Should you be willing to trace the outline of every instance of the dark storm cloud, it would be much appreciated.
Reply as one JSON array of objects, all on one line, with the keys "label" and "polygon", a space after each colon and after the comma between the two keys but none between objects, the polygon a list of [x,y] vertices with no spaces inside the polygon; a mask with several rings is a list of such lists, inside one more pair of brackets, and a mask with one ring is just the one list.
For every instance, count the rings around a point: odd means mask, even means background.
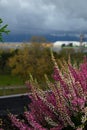
[{"label": "dark storm cloud", "polygon": [[37,32],[53,30],[86,30],[87,28],[87,0],[0,0],[0,17],[3,18],[4,22],[8,23],[9,27],[13,32],[22,33],[35,32],[33,31]]}]

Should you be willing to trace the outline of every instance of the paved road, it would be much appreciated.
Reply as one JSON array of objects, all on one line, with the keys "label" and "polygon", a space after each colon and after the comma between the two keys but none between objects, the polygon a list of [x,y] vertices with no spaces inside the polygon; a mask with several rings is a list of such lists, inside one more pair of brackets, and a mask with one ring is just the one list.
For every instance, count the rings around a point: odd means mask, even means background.
[{"label": "paved road", "polygon": [[17,95],[5,96],[1,96],[0,99],[0,116],[4,116],[8,114],[8,111],[14,114],[22,114],[24,111],[25,109],[25,105],[28,109],[28,103],[29,105],[31,101],[28,95],[26,94],[19,94]]}]

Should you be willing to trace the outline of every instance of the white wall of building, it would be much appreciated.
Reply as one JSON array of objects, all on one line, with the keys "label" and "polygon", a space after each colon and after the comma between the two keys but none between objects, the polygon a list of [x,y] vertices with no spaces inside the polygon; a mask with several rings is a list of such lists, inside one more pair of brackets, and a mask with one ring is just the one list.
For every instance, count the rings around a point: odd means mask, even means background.
[{"label": "white wall of building", "polygon": [[[68,46],[67,45],[68,45],[72,43],[72,45],[77,50],[79,49],[77,47],[80,47],[80,42],[79,41],[57,41],[53,43],[53,50],[59,52],[62,49],[62,45]],[[84,45],[84,47],[87,47],[87,42],[83,42],[82,45]],[[76,48],[75,47],[76,47]]]}]

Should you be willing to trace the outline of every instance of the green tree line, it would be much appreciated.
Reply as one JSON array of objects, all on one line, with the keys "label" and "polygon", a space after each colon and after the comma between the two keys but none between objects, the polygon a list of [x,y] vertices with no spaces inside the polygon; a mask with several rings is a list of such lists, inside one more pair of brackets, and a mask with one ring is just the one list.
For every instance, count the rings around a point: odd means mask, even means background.
[{"label": "green tree line", "polygon": [[[0,50],[0,73],[3,74],[8,74],[17,75],[21,77],[21,79],[25,81],[25,80],[29,79],[29,74],[32,74],[32,76],[37,78],[40,81],[44,81],[44,74],[46,74],[51,78],[53,70],[53,64],[51,59],[51,55],[50,48],[46,48],[41,45],[42,44],[36,43],[32,43],[29,45],[25,45],[22,49],[14,50]],[[85,54],[81,52],[76,53],[73,49],[62,49],[60,52],[60,53],[53,52],[54,55],[57,61],[58,65],[59,65],[61,60],[62,62],[64,58],[67,62],[69,57],[70,56],[72,64],[73,62],[73,65],[76,61],[79,66],[80,61],[81,63]]]}]

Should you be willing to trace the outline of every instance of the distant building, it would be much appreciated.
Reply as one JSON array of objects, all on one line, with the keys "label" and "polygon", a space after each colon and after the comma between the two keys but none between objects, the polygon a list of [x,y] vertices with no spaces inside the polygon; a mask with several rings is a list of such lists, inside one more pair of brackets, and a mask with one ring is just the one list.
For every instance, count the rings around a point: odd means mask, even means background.
[{"label": "distant building", "polygon": [[77,52],[81,46],[85,48],[85,50],[87,50],[86,46],[87,48],[87,42],[82,42],[82,45],[81,42],[77,41],[57,41],[53,43],[53,51],[58,51],[56,52],[60,51],[63,47],[71,47],[75,49]]}]

